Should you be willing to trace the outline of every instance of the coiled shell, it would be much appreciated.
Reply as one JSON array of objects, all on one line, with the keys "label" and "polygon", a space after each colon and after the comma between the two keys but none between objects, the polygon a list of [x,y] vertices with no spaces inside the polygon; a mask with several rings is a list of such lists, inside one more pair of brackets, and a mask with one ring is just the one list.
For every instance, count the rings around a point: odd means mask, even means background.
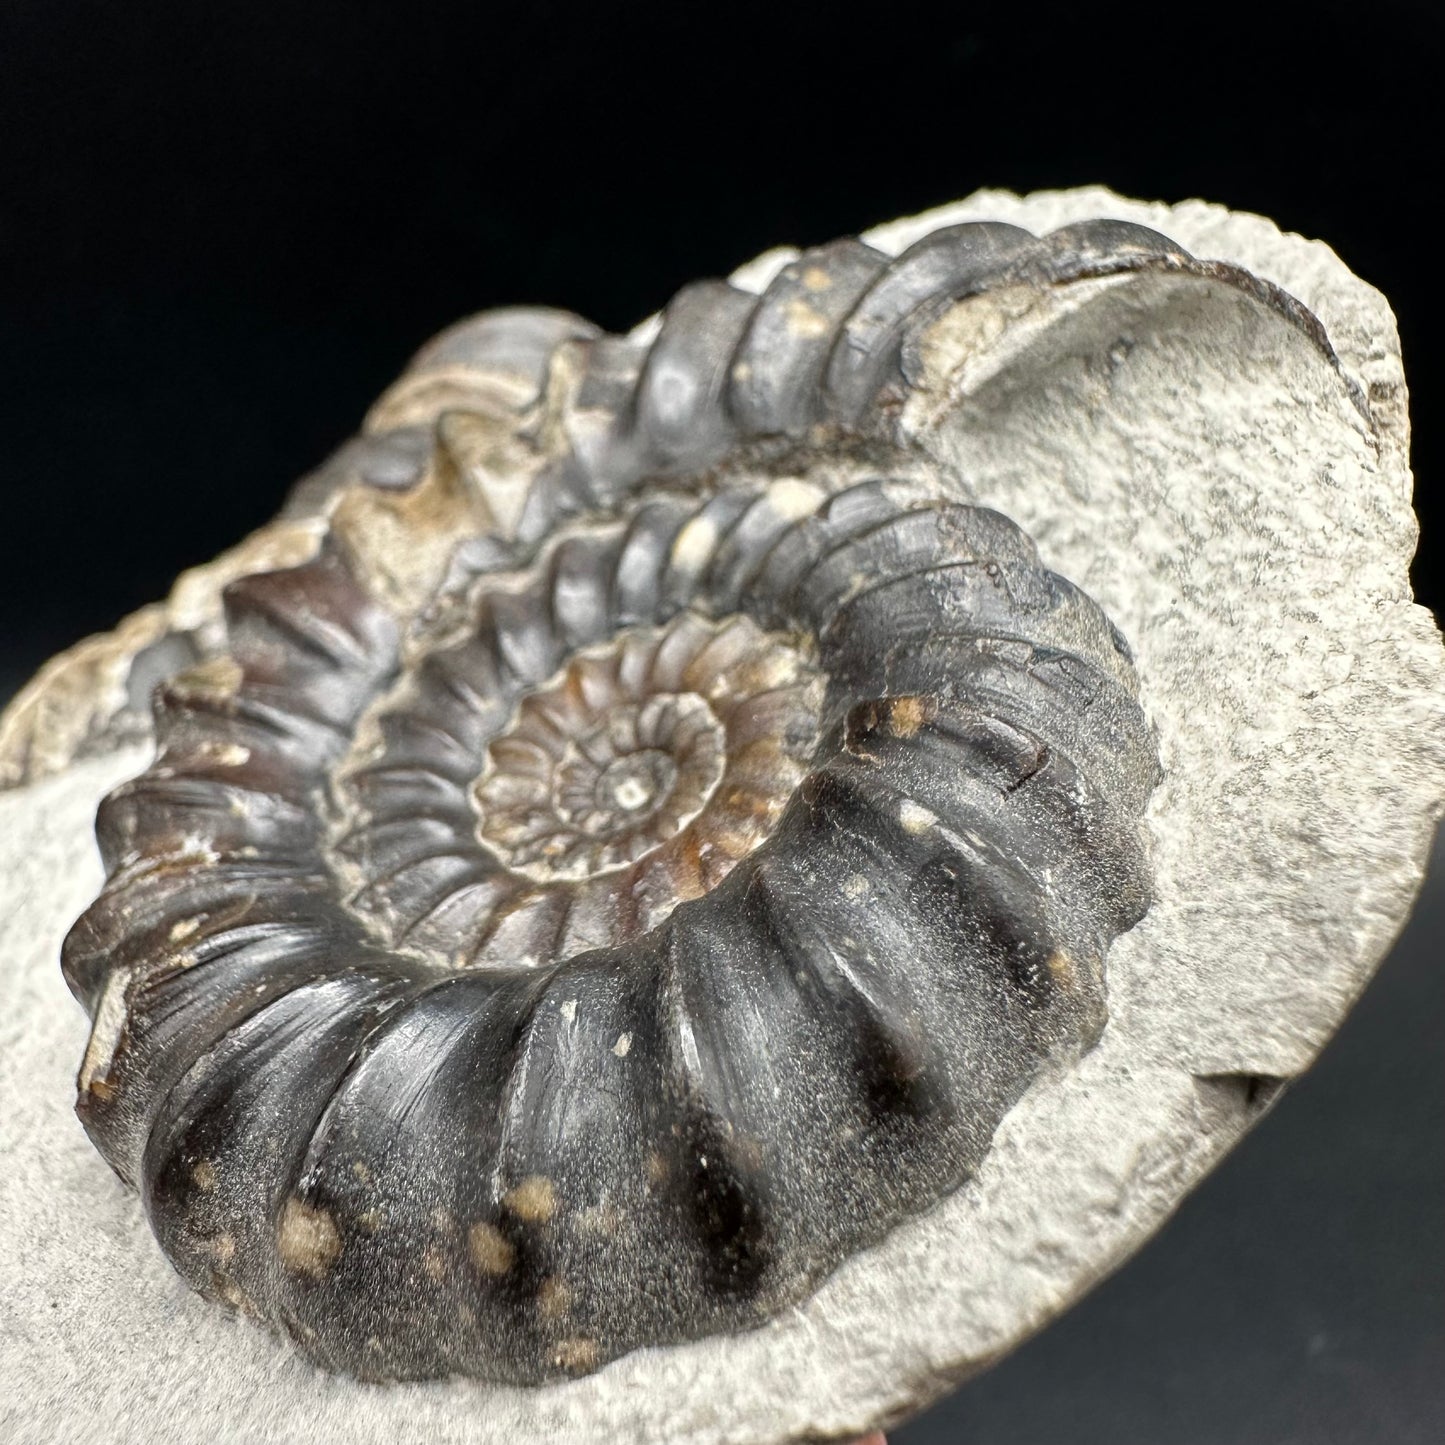
[{"label": "coiled shell", "polygon": [[[978,1165],[1002,1116],[1043,1071],[1067,1067],[1105,1025],[1105,952],[1148,906],[1149,881],[1139,822],[1159,770],[1125,642],[1090,598],[1051,571],[1006,517],[960,500],[958,480],[900,446],[893,427],[930,326],[958,295],[1142,268],[1193,270],[1266,295],[1254,278],[1199,262],[1141,227],[1099,222],[1037,240],[1011,227],[972,224],[936,232],[892,262],[855,241],[814,249],[782,267],[760,299],[716,282],[681,292],[649,341],[606,337],[558,313],[497,313],[443,339],[381,407],[381,447],[416,464],[339,490],[324,474],[305,485],[332,520],[312,560],[230,583],[222,649],[156,692],[156,763],[106,800],[98,829],[110,882],[66,942],[65,975],[96,1021],[78,1108],[98,1148],[142,1194],[162,1247],[192,1285],[281,1326],[319,1363],[380,1379],[462,1372],[525,1384],[594,1368],[628,1350],[749,1326],[803,1297],[836,1264],[957,1187]],[[1313,320],[1273,292],[1265,298],[1307,332]]]}]

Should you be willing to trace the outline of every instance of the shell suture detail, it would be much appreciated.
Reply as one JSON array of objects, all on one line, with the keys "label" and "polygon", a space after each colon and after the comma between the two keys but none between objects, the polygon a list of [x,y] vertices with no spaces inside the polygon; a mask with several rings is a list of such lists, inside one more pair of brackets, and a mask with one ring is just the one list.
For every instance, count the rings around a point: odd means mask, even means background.
[{"label": "shell suture detail", "polygon": [[[1139,228],[1101,222],[1038,240],[1007,226],[948,227],[892,261],[855,240],[812,249],[782,268],[760,298],[711,282],[680,293],[650,343],[605,336],[560,313],[500,312],[439,341],[381,409],[380,452],[425,461],[426,477],[389,464],[346,496],[385,500],[372,536],[343,510],[313,560],[228,586],[223,656],[168,677],[155,693],[156,762],[105,801],[97,826],[109,882],[66,941],[65,975],[96,1021],[77,1109],[105,1158],[141,1192],[160,1245],[193,1287],[282,1327],[318,1363],[379,1379],[469,1373],[524,1384],[595,1369],[628,1350],[752,1326],[807,1295],[836,1264],[966,1182],[1023,1090],[1091,1046],[1105,1023],[1105,953],[1148,907],[1149,875],[1139,822],[1159,772],[1126,644],[1094,601],[1047,568],[1016,524],[961,499],[958,483],[896,432],[925,331],[959,298],[1153,268],[1262,289]],[[422,588],[378,585],[408,535],[472,495],[486,516],[451,533],[445,576]],[[499,441],[490,429],[515,401],[526,420]],[[426,408],[441,414],[429,451],[413,443]]]}]

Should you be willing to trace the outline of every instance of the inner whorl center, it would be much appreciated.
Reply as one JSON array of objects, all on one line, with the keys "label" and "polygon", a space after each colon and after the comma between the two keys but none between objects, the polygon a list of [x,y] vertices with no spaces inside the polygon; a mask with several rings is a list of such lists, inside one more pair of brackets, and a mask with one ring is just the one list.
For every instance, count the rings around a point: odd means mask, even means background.
[{"label": "inner whorl center", "polygon": [[607,639],[564,655],[553,674],[499,696],[509,672],[487,648],[465,639],[427,656],[377,709],[360,766],[340,769],[336,788],[352,823],[335,845],[334,863],[353,903],[387,938],[400,937],[457,967],[547,961],[626,942],[660,925],[677,906],[715,889],[741,859],[768,841],[809,768],[818,742],[827,681],[799,637],[765,630],[743,614],[711,619],[689,609],[661,623],[624,626]]},{"label": "inner whorl center", "polygon": [[487,764],[475,787],[479,836],[514,870],[539,880],[577,880],[629,866],[674,837],[700,815],[727,770],[726,728],[706,699],[694,691],[647,691],[648,678],[630,676],[622,665],[623,647],[575,658],[553,684],[523,700],[510,727],[489,745]]},{"label": "inner whorl center", "polygon": [[676,776],[676,767],[665,754],[654,749],[631,757],[619,759],[610,764],[599,779],[595,795],[597,806],[601,809],[629,816],[653,811],[669,790]]}]

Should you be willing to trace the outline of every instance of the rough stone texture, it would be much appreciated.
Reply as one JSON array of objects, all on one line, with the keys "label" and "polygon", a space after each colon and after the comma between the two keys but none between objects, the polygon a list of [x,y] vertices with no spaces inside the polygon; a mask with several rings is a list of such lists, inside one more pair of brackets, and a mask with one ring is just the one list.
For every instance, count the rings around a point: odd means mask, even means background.
[{"label": "rough stone texture", "polygon": [[[112,1438],[187,1441],[216,1428],[244,1440],[427,1441],[562,1439],[716,1445],[850,1437],[922,1404],[1018,1342],[1139,1246],[1288,1078],[1309,1063],[1386,951],[1414,899],[1445,788],[1445,671],[1435,625],[1410,599],[1406,570],[1414,543],[1403,375],[1388,306],[1321,245],[1197,202],[1166,209],[1087,190],[1022,198],[992,192],[865,237],[892,252],[939,224],[988,216],[1043,231],[1084,217],[1115,216],[1157,227],[1199,256],[1231,260],[1281,285],[1319,315],[1341,361],[1333,370],[1301,333],[1237,295],[1189,277],[1091,281],[1040,303],[996,293],[952,308],[911,361],[924,381],[905,422],[922,444],[955,462],[974,496],[1011,515],[1037,539],[1045,560],[1096,595],[1132,642],[1167,774],[1151,805],[1157,903],[1109,955],[1110,1027],[1078,1068],[1039,1083],[1005,1120],[978,1177],[943,1205],[841,1267],[813,1298],[752,1335],[630,1355],[587,1379],[534,1391],[451,1384],[379,1388],[316,1373],[279,1340],[191,1295],[162,1262],[134,1197],[102,1168],[71,1114],[72,1078],[87,1032],[55,965],[60,937],[101,881],[90,825],[98,796],[145,763],[142,747],[96,758],[0,798],[0,1379],[21,1384],[0,1400],[0,1436],[18,1440],[71,1438],[101,1419]],[[738,275],[759,286],[788,253],[770,253]]]}]

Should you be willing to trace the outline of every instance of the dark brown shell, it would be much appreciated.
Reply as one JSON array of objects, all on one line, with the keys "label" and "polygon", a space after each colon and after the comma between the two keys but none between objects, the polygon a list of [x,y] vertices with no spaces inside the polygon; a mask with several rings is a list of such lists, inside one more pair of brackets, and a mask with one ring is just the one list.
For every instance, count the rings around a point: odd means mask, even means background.
[{"label": "dark brown shell", "polygon": [[[244,578],[227,588],[225,653],[158,688],[156,763],[105,801],[98,829],[110,882],[66,942],[65,975],[96,1021],[77,1106],[94,1141],[122,1177],[139,1187],[161,1246],[193,1286],[273,1321],[322,1364],[382,1379],[458,1372],[523,1383],[590,1369],[628,1350],[754,1325],[806,1294],[838,1262],[954,1189],[976,1169],[1002,1116],[1037,1076],[1088,1049],[1105,1023],[1105,953],[1149,901],[1140,818],[1159,771],[1125,644],[1094,602],[1045,567],[1020,529],[886,448],[918,334],[952,298],[996,285],[1042,285],[1134,267],[1192,269],[1257,289],[1140,228],[1104,222],[1037,240],[1007,226],[941,230],[893,262],[853,240],[815,249],[785,267],[760,298],[711,282],[681,293],[649,347],[527,312],[484,319],[446,342],[461,359],[506,354],[541,375],[565,361],[574,382],[562,421],[569,440],[528,487],[515,524],[462,543],[436,606],[395,616],[340,531],[304,566]],[[799,475],[799,452],[849,459],[836,483]]]}]

